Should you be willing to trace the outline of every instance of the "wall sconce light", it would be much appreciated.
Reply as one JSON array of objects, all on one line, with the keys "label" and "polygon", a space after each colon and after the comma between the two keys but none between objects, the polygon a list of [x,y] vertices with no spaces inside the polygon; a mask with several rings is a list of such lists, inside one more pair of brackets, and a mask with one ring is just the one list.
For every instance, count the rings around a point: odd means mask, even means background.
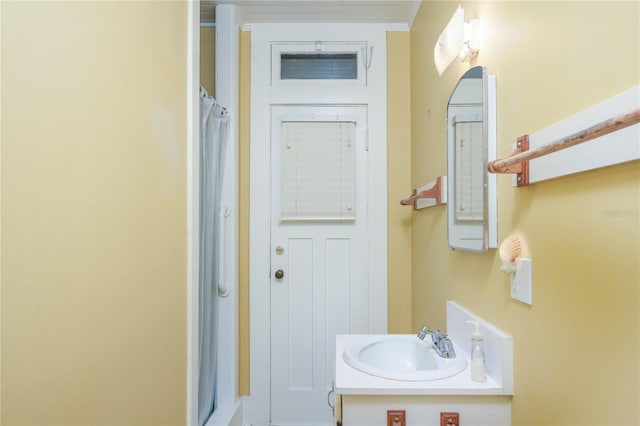
[{"label": "wall sconce light", "polygon": [[460,62],[466,62],[476,57],[480,48],[480,23],[479,19],[473,19],[464,23],[463,29],[464,35],[459,54]]},{"label": "wall sconce light", "polygon": [[464,9],[459,5],[452,17],[438,38],[434,50],[434,63],[440,76],[457,56],[461,61],[469,61],[477,55],[480,47],[480,23],[479,19],[475,19],[465,22],[464,17]]}]

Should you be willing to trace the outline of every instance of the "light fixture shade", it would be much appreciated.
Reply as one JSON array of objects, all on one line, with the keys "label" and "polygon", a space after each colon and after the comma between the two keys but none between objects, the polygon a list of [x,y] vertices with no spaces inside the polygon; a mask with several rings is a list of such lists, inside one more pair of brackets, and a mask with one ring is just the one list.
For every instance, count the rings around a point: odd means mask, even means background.
[{"label": "light fixture shade", "polygon": [[468,41],[470,49],[475,52],[479,51],[482,46],[483,42],[483,37],[484,33],[482,24],[479,19],[471,19],[468,23],[470,27],[471,33]]},{"label": "light fixture shade", "polygon": [[476,56],[480,48],[481,40],[480,21],[477,19],[473,19],[464,23],[464,36],[460,48],[459,57],[462,62],[468,61]]},{"label": "light fixture shade", "polygon": [[464,9],[459,5],[454,14],[438,38],[434,50],[434,61],[437,70],[440,76],[450,64],[459,54],[461,46],[464,40]]}]

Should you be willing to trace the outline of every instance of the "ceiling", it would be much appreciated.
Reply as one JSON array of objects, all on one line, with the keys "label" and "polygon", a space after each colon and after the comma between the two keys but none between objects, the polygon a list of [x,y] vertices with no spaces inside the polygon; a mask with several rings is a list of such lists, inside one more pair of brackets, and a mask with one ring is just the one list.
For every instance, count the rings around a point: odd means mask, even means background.
[{"label": "ceiling", "polygon": [[343,23],[348,22],[402,24],[411,26],[421,4],[421,0],[345,0],[341,1],[331,0],[282,0],[278,1],[268,0],[201,0],[200,6],[201,16],[201,22],[215,22],[215,4],[236,4],[242,24],[270,22],[328,22]]}]

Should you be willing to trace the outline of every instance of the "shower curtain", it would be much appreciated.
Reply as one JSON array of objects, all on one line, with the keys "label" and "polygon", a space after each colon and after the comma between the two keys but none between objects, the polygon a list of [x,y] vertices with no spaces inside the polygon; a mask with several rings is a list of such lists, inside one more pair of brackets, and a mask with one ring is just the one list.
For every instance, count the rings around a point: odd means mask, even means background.
[{"label": "shower curtain", "polygon": [[199,373],[198,396],[198,425],[203,425],[216,408],[218,309],[218,293],[221,275],[221,231],[220,227],[221,197],[228,124],[229,120],[226,109],[218,105],[201,86],[200,93],[200,179],[199,242]]}]

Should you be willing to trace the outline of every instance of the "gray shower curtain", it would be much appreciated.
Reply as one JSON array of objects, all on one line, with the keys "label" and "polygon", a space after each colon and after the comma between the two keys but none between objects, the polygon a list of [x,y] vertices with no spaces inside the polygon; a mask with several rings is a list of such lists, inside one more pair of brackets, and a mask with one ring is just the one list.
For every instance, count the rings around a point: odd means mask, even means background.
[{"label": "gray shower curtain", "polygon": [[201,88],[200,105],[200,185],[199,236],[199,373],[198,396],[198,424],[203,426],[216,407],[218,310],[218,290],[221,266],[220,261],[221,244],[220,237],[220,223],[221,197],[228,124],[229,119],[226,110],[218,105],[212,97],[208,96],[205,90]]}]

